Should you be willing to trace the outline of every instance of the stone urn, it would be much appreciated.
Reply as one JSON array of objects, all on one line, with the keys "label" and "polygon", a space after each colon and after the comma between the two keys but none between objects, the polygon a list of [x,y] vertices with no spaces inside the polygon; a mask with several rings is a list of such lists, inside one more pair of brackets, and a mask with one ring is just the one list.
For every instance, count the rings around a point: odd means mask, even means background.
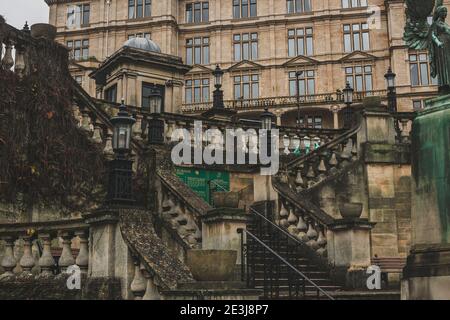
[{"label": "stone urn", "polygon": [[33,24],[31,27],[31,36],[35,38],[45,38],[45,39],[53,41],[55,39],[56,35],[56,27],[50,24],[42,23],[36,23],[38,24]]},{"label": "stone urn", "polygon": [[239,194],[236,192],[214,192],[213,195],[213,202],[215,207],[218,208],[238,208],[239,206]]},{"label": "stone urn", "polygon": [[356,219],[360,218],[362,213],[363,205],[362,203],[343,203],[339,205],[339,208],[341,216],[345,219]]},{"label": "stone urn", "polygon": [[190,270],[195,280],[200,281],[228,281],[232,279],[235,269],[237,257],[237,251],[233,250],[189,250],[187,253],[186,263]]}]

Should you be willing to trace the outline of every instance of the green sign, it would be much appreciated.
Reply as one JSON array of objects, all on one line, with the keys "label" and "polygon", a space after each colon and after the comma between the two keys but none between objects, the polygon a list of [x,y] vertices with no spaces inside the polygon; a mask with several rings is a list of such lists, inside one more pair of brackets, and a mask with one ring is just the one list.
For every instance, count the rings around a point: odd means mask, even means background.
[{"label": "green sign", "polygon": [[177,167],[176,172],[177,176],[189,187],[208,203],[212,203],[211,193],[215,191],[230,191],[230,174],[227,172],[210,171],[198,169],[184,168]]}]

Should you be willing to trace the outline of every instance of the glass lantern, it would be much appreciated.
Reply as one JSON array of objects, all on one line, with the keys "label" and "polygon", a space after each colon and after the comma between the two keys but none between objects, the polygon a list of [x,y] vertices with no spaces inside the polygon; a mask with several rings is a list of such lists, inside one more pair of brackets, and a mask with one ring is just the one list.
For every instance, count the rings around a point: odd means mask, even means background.
[{"label": "glass lantern", "polygon": [[130,152],[131,135],[132,131],[132,127],[136,120],[129,115],[123,102],[121,106],[120,106],[118,115],[110,119],[111,122],[114,128],[113,130],[112,145],[113,149],[115,153],[124,154]]}]

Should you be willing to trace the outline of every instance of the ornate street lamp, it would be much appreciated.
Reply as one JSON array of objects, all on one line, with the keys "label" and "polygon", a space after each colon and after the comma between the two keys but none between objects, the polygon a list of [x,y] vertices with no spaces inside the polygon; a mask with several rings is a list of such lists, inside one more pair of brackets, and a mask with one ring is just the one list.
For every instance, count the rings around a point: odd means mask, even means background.
[{"label": "ornate street lamp", "polygon": [[110,121],[114,127],[113,132],[113,138],[112,140],[113,150],[117,157],[121,158],[130,152],[130,145],[131,139],[132,127],[136,120],[130,116],[126,110],[126,105],[125,107],[124,102],[122,99],[122,103],[119,108],[119,113],[114,117],[110,119]]},{"label": "ornate street lamp", "polygon": [[136,120],[130,116],[126,110],[123,100],[118,113],[115,117],[109,119],[113,126],[113,135],[112,144],[115,155],[114,159],[109,162],[109,175],[107,201],[109,205],[125,205],[134,203],[132,191],[132,165],[133,161],[128,158],[128,156],[131,150],[131,141],[132,127]]},{"label": "ornate street lamp", "polygon": [[213,94],[213,108],[224,108],[223,96],[223,92],[221,89],[223,81],[223,76],[224,72],[221,69],[219,65],[216,65],[216,67],[212,74],[213,74],[215,83],[215,87],[216,89]]},{"label": "ornate street lamp", "polygon": [[163,107],[162,106],[163,99],[161,94],[161,90],[154,88],[151,92],[149,97],[149,101],[151,117],[148,122],[149,127],[148,134],[148,144],[164,144],[164,121],[161,119],[159,119],[159,116],[162,112]]},{"label": "ornate street lamp", "polygon": [[346,105],[343,112],[344,116],[344,127],[345,129],[349,129],[351,127],[353,119],[353,110],[351,106],[353,102],[353,96],[354,90],[351,86],[349,82],[348,83],[347,81],[346,86],[343,90],[343,94],[344,102]]},{"label": "ornate street lamp", "polygon": [[397,104],[396,85],[395,81],[396,75],[396,74],[392,72],[392,70],[390,66],[385,76],[388,92],[388,108],[390,112],[397,112]]}]

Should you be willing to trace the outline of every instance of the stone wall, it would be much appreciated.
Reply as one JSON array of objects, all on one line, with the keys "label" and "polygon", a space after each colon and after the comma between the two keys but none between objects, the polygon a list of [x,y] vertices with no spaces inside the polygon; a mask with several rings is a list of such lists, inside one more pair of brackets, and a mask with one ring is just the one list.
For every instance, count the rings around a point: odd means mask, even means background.
[{"label": "stone wall", "polygon": [[411,189],[410,185],[411,173],[410,165],[380,164],[368,164],[367,169],[369,209],[370,222],[377,222],[371,234],[372,250],[372,256],[385,257],[406,257],[409,250],[411,239],[410,233],[411,229]]},{"label": "stone wall", "polygon": [[121,300],[121,284],[119,279],[109,278],[93,278],[87,279],[82,276],[81,285],[81,289],[68,290],[67,283],[67,275],[60,275],[56,277],[20,277],[0,278],[0,300],[91,300]]}]

